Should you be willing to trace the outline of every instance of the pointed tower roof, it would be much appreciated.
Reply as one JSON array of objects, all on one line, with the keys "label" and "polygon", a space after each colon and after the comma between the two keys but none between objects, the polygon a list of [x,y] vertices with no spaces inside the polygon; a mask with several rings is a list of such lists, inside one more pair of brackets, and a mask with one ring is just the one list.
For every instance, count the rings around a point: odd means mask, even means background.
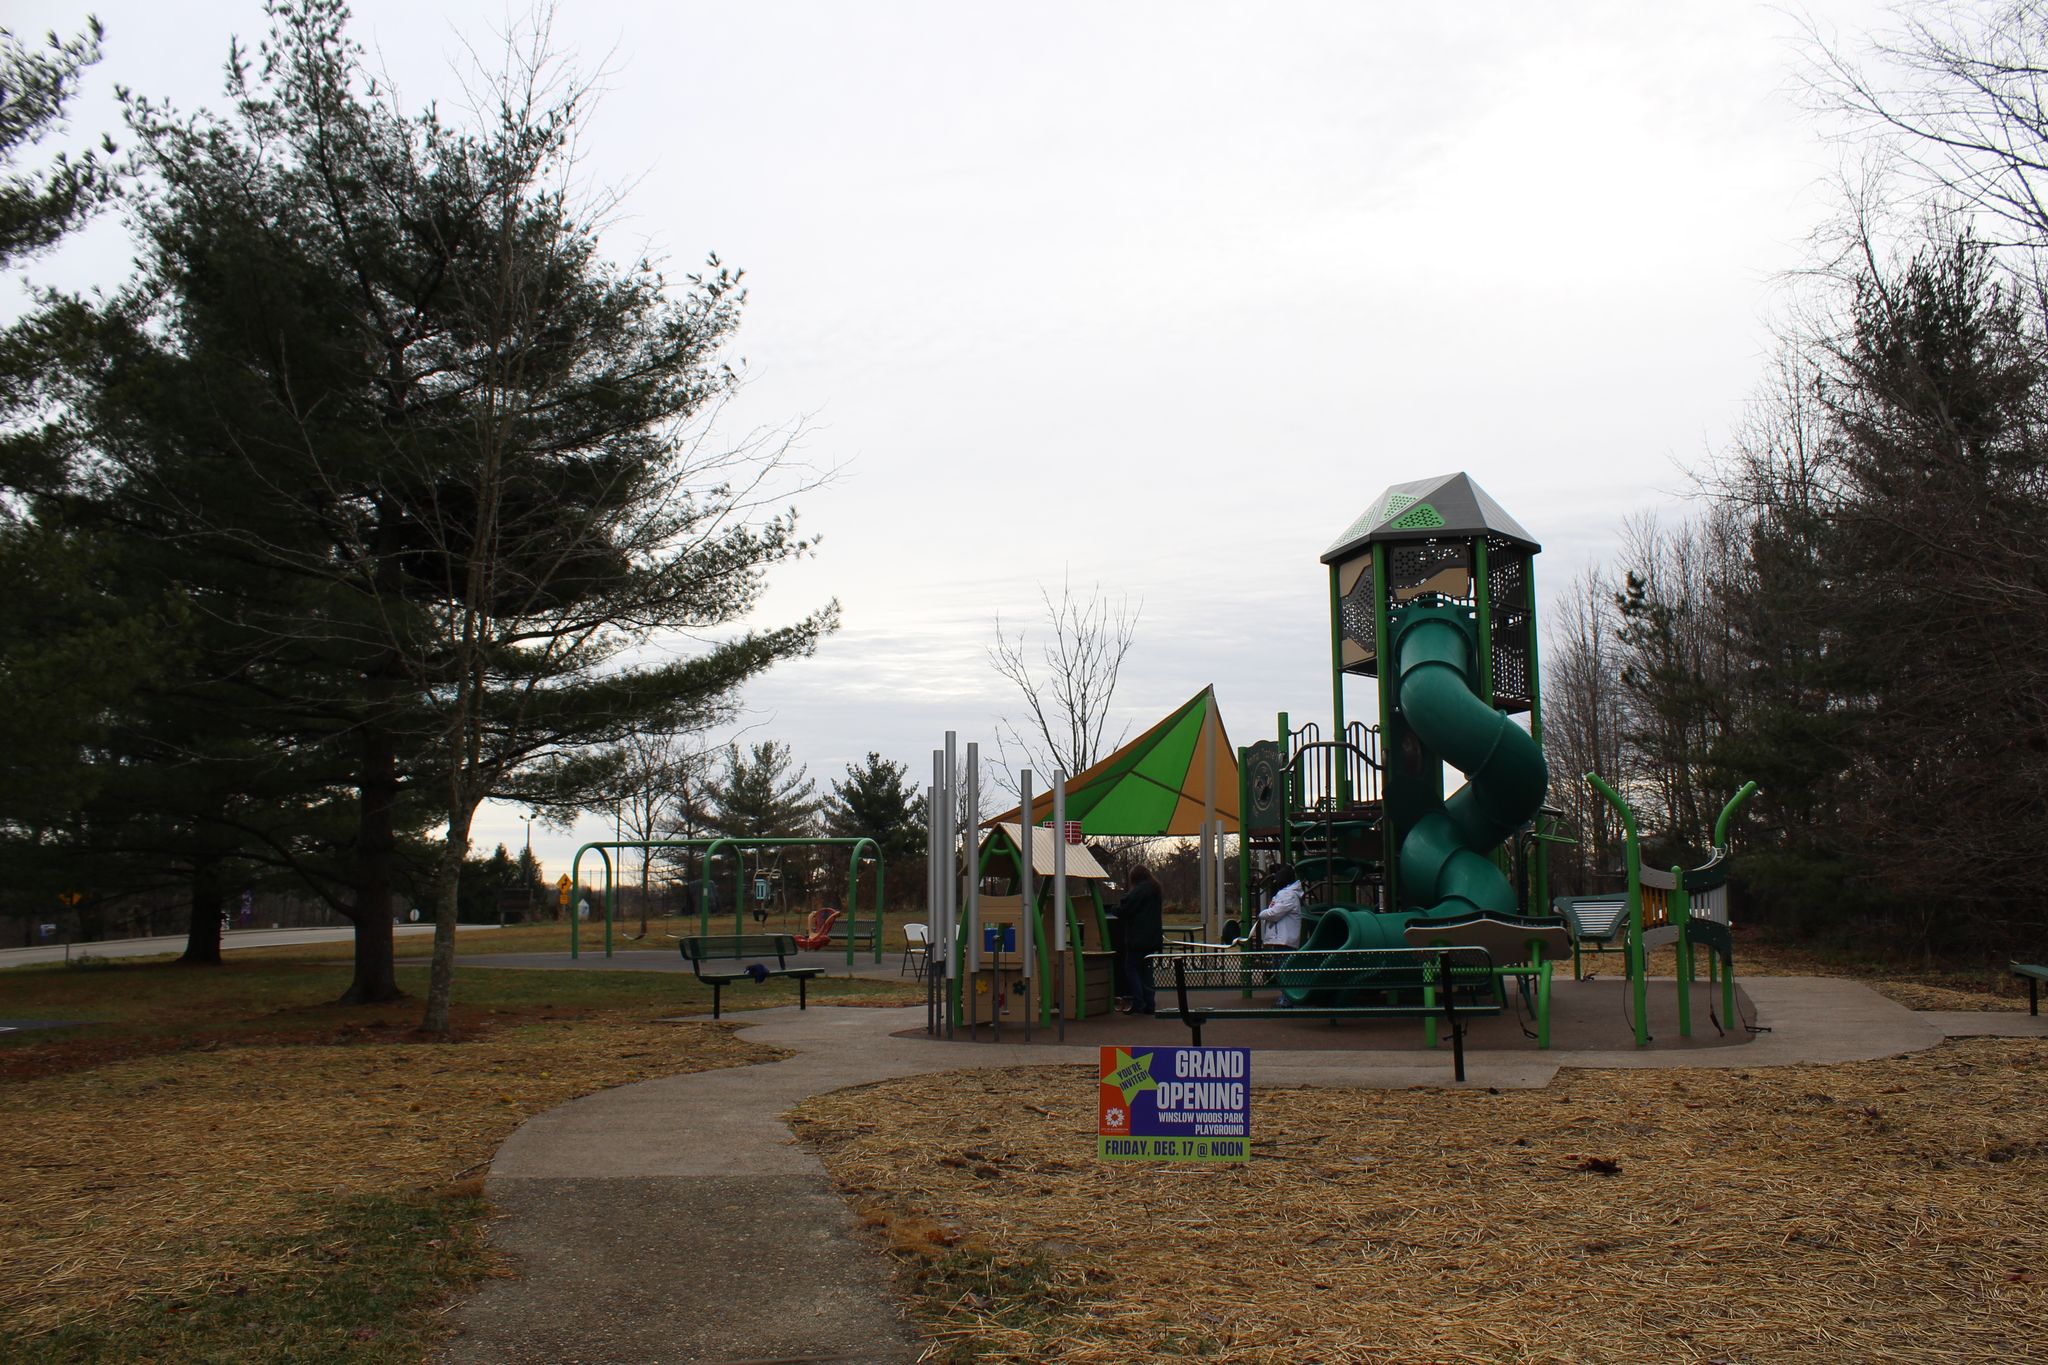
[{"label": "pointed tower roof", "polygon": [[1368,543],[1484,535],[1507,540],[1535,554],[1542,548],[1526,530],[1464,472],[1395,484],[1385,491],[1357,518],[1320,558],[1322,563],[1336,563]]}]

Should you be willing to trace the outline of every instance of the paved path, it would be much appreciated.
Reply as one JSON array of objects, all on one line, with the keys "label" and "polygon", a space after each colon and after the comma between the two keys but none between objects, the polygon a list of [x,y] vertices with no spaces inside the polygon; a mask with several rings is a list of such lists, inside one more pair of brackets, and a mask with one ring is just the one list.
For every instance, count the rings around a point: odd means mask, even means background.
[{"label": "paved path", "polygon": [[[66,960],[67,956],[126,957],[183,953],[188,937],[181,935],[95,941],[0,950],[0,968]],[[230,930],[222,934],[222,950],[352,941],[355,932],[352,926],[329,928]],[[394,936],[432,934],[432,924],[394,926]],[[487,925],[458,925],[461,931],[494,928]]]},{"label": "paved path", "polygon": [[[794,1052],[781,1062],[667,1078],[597,1093],[531,1119],[504,1144],[492,1166],[487,1189],[501,1215],[492,1241],[521,1262],[524,1279],[493,1281],[452,1315],[460,1334],[444,1353],[444,1365],[635,1365],[914,1361],[919,1349],[890,1292],[890,1264],[863,1242],[822,1165],[792,1137],[781,1116],[810,1096],[858,1084],[939,1071],[1092,1060],[1092,1051],[1048,1042],[991,1044],[894,1036],[922,1025],[923,1011],[820,1007],[758,1011],[741,1035]],[[1743,984],[1768,1032],[1743,1045],[1688,1051],[1478,1050],[1470,1055],[1468,1087],[1544,1087],[1561,1067],[1701,1066],[1748,1067],[1861,1060],[1921,1050],[1952,1034],[2048,1035],[2048,1020],[2013,1014],[1916,1014],[1850,981],[1750,977]],[[1372,1088],[1450,1085],[1444,1056],[1423,1051],[1261,1050],[1256,1062],[1258,1087],[1311,1084]]]}]

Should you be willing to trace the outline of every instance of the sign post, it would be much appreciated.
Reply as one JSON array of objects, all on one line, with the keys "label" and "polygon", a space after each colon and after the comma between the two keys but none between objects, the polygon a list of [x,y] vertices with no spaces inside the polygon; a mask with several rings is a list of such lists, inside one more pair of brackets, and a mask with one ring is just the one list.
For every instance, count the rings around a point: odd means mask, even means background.
[{"label": "sign post", "polygon": [[1249,1119],[1250,1049],[1238,1048],[1185,1047],[1125,1048],[1105,1046],[1100,1049],[1098,1156],[1105,1161],[1248,1162],[1250,1154]]}]

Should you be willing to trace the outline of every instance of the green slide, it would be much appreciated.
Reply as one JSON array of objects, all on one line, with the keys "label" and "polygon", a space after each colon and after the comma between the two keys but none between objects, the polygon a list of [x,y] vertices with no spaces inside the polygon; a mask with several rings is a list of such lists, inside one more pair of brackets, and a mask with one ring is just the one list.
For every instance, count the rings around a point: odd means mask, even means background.
[{"label": "green slide", "polygon": [[1467,785],[1413,823],[1401,845],[1399,865],[1407,900],[1425,908],[1382,914],[1358,907],[1332,907],[1276,977],[1283,994],[1294,1005],[1341,1004],[1374,984],[1370,969],[1338,978],[1313,969],[1324,967],[1328,950],[1407,947],[1404,930],[1411,921],[1449,916],[1516,916],[1519,907],[1513,886],[1487,855],[1537,814],[1547,788],[1547,767],[1538,744],[1506,715],[1493,709],[1474,691],[1472,630],[1460,607],[1408,607],[1397,640],[1399,709],[1408,728],[1430,754],[1467,774]]},{"label": "green slide", "polygon": [[1408,727],[1430,753],[1466,774],[1467,784],[1413,825],[1400,848],[1399,867],[1408,896],[1432,917],[1475,913],[1514,915],[1518,908],[1515,889],[1486,855],[1537,814],[1547,788],[1547,767],[1538,743],[1506,715],[1490,707],[1471,687],[1471,634],[1452,609],[1415,608],[1398,640],[1398,704]]}]

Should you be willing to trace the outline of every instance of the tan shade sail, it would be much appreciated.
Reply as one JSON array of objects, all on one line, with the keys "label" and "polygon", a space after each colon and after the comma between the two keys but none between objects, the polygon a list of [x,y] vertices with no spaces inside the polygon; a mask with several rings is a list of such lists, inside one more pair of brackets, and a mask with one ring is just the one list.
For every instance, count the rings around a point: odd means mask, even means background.
[{"label": "tan shade sail", "polygon": [[[1070,844],[1066,852],[1066,873],[1069,878],[1108,880],[1110,875],[1099,863],[1085,844]],[[1032,870],[1035,877],[1050,879],[1055,875],[1054,848],[1057,832],[1050,828],[1034,829],[1032,844]],[[1012,847],[1022,848],[1022,827],[1013,822],[994,824],[990,837],[1005,836]]]}]

